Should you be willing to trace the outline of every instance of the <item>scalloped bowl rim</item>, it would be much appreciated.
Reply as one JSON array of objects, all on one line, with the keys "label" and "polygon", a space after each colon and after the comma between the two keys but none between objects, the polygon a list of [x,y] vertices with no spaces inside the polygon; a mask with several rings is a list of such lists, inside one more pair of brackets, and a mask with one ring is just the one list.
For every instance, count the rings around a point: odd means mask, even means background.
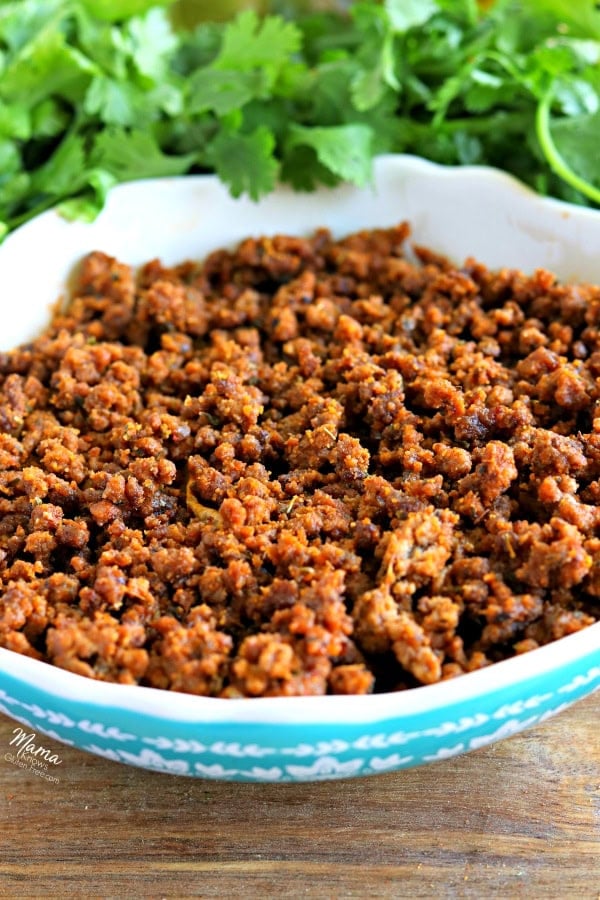
[{"label": "scalloped bowl rim", "polygon": [[[199,696],[136,685],[119,684],[91,679],[0,647],[0,681],[3,674],[66,700],[84,702],[91,707],[108,707],[149,715],[160,721],[179,722],[277,724],[282,726],[323,723],[371,723],[416,714],[472,699],[549,674],[596,653],[600,664],[600,621],[578,632],[521,655],[510,658],[452,679],[403,691],[364,695],[339,695],[226,699]],[[600,211],[575,206],[553,198],[542,197],[507,173],[485,166],[446,167],[417,157],[399,154],[378,157],[375,172],[385,179],[386,172],[398,172],[469,185],[499,186],[526,201],[529,206],[558,213],[562,219],[572,218],[584,223],[593,223],[600,237]],[[54,209],[37,217],[11,234],[0,248],[0,282],[7,253],[25,246],[50,224],[61,234],[67,228],[76,228],[82,223],[66,223]],[[223,188],[213,175],[192,175],[155,179],[144,179],[119,185],[110,192],[107,207],[149,190],[184,182],[191,187],[193,183]],[[335,189],[320,189],[321,197],[358,189],[343,186]],[[281,187],[278,194],[297,199],[299,195]],[[511,267],[510,258],[504,265]]]},{"label": "scalloped bowl rim", "polygon": [[91,679],[0,647],[0,674],[4,660],[10,676],[69,700],[83,701],[91,707],[111,706],[134,712],[149,714],[160,720],[209,723],[238,722],[289,725],[308,723],[337,723],[347,722],[364,723],[407,716],[470,700],[553,672],[588,656],[600,647],[600,622],[524,654],[497,662],[481,669],[430,685],[424,685],[403,691],[364,695],[336,695],[227,699],[199,696],[138,685],[119,684]]}]

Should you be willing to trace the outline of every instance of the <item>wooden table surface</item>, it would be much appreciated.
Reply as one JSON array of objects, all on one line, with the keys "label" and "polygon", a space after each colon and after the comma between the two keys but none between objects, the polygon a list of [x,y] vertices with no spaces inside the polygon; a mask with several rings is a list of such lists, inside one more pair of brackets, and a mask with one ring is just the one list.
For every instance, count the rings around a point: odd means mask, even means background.
[{"label": "wooden table surface", "polygon": [[[600,898],[600,693],[596,694],[538,728],[474,753],[419,769],[355,780],[299,785],[228,784],[157,774],[117,764],[44,740],[62,759],[59,784],[52,784],[4,760],[4,750],[0,755],[0,897],[268,897],[521,898]],[[0,748],[7,747],[16,723],[0,716]]]}]

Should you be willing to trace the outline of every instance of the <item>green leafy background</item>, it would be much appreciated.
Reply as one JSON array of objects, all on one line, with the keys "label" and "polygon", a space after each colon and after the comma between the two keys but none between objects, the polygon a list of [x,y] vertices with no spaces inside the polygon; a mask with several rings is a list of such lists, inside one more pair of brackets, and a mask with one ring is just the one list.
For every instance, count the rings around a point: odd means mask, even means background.
[{"label": "green leafy background", "polygon": [[383,152],[410,152],[446,164],[488,164],[508,170],[538,190],[581,204],[600,204],[600,14],[593,0],[499,0],[483,9],[473,0],[391,0],[350,3],[346,12],[298,12],[298,5],[280,2],[266,16],[247,9],[226,22],[205,22],[183,29],[181,6],[137,0],[0,0],[0,233],[7,232],[48,207],[59,205],[66,216],[93,218],[115,183],[143,177],[214,171],[235,196],[262,197],[282,179],[301,191],[346,180],[362,186],[370,182],[374,155]]}]

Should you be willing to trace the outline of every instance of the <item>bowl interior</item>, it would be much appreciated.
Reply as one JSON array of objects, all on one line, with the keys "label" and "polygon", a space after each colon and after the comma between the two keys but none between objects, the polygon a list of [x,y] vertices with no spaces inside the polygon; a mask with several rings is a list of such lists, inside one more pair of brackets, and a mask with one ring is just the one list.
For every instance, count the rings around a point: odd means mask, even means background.
[{"label": "bowl interior", "polygon": [[8,237],[0,247],[0,277],[4,294],[0,349],[7,350],[36,336],[46,324],[55,303],[64,295],[73,269],[87,252],[100,249],[135,267],[157,256],[167,265],[190,259],[200,259],[215,248],[230,246],[248,236],[279,233],[308,234],[320,227],[329,227],[337,237],[362,228],[388,227],[408,219],[415,242],[426,245],[460,263],[470,255],[495,268],[507,266],[530,272],[541,266],[553,270],[562,280],[600,281],[600,259],[596,251],[600,240],[600,213],[541,198],[507,175],[482,167],[446,168],[413,157],[394,156],[377,159],[372,187],[361,190],[348,185],[301,195],[282,187],[256,204],[245,197],[235,201],[213,175],[145,180],[115,187],[102,214],[93,223],[67,222],[54,211],[46,212]]}]

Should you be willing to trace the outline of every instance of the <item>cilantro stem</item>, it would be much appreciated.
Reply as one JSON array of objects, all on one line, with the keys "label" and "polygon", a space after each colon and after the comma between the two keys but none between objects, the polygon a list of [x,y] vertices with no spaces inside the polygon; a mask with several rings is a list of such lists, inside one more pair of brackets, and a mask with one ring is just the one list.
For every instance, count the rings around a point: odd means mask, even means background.
[{"label": "cilantro stem", "polygon": [[527,112],[512,113],[503,111],[498,111],[488,116],[455,118],[444,120],[444,128],[450,131],[465,130],[472,134],[487,134],[491,128],[497,128],[502,127],[505,131],[520,132],[527,128],[531,122],[531,114]]},{"label": "cilantro stem", "polygon": [[[453,133],[459,131],[465,131],[473,135],[486,135],[495,129],[501,129],[503,134],[512,133],[521,133],[531,125],[532,119],[531,113],[526,111],[512,112],[500,110],[487,116],[472,117],[465,117],[446,119],[439,125],[438,129],[447,133]],[[432,130],[432,121],[426,121],[420,122],[407,116],[401,123],[416,140],[430,135]]]},{"label": "cilantro stem", "polygon": [[578,175],[569,165],[561,154],[552,136],[551,129],[551,108],[553,97],[553,91],[551,87],[544,95],[538,104],[536,114],[536,134],[545,157],[551,169],[562,179],[582,194],[596,203],[600,205],[600,190]]},{"label": "cilantro stem", "polygon": [[18,215],[8,218],[7,223],[10,230],[16,229],[38,215],[46,211],[55,207],[65,200],[73,196],[67,193],[60,196],[51,196],[40,202],[35,206]]}]

